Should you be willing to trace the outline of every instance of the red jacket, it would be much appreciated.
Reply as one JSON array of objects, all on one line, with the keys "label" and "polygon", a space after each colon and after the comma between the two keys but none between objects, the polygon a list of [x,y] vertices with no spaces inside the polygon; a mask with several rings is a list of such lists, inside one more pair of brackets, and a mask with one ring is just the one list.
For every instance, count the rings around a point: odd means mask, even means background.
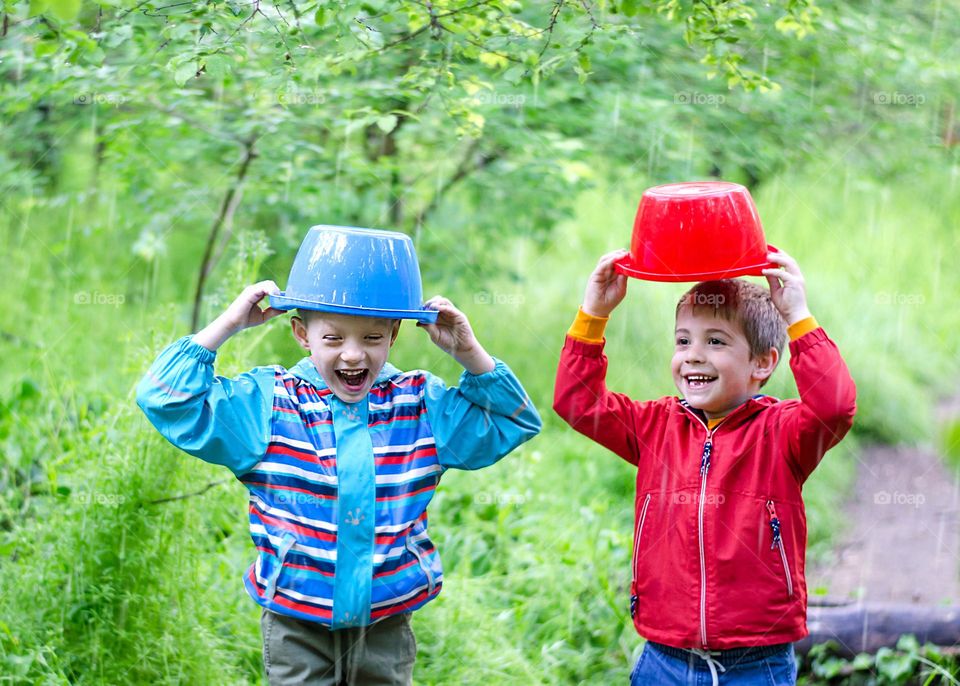
[{"label": "red jacket", "polygon": [[790,363],[801,398],[781,401],[762,395],[744,402],[710,432],[700,414],[673,396],[640,403],[606,388],[607,361],[602,346],[567,337],[557,373],[554,409],[572,427],[637,466],[631,614],[638,633],[649,639],[680,648],[722,649],[793,642],[806,636],[807,594],[804,573],[806,522],[801,486],[828,449],[838,443],[851,426],[855,410],[855,385],[835,345],[820,327],[790,343]]}]

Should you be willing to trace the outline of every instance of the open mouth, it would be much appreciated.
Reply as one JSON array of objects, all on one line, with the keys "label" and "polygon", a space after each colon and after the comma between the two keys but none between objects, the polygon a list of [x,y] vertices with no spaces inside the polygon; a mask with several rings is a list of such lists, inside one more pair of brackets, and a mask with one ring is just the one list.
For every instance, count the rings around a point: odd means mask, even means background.
[{"label": "open mouth", "polygon": [[352,391],[358,391],[364,387],[368,374],[368,369],[362,369],[360,370],[335,370],[338,378],[346,389]]},{"label": "open mouth", "polygon": [[715,376],[697,374],[695,375],[688,375],[684,377],[688,387],[695,390],[705,388],[716,381],[717,377]]}]

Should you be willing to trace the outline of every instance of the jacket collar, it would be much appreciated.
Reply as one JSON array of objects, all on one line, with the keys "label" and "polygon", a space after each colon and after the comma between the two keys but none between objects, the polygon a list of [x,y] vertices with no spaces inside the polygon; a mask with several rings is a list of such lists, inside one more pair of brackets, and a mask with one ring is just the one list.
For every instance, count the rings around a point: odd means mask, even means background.
[{"label": "jacket collar", "polygon": [[[723,420],[723,424],[736,423],[745,420],[766,408],[776,404],[779,400],[775,397],[762,394],[757,394],[744,402],[729,413]],[[706,426],[707,420],[703,412],[690,406],[685,399],[677,398],[677,411],[692,419],[696,417]]]},{"label": "jacket collar", "polygon": [[[312,385],[319,390],[325,390],[329,387],[322,378],[310,357],[305,357],[289,370],[293,375],[306,382]],[[387,362],[380,371],[375,380],[373,385],[376,386],[392,379],[402,373],[399,369]]]}]

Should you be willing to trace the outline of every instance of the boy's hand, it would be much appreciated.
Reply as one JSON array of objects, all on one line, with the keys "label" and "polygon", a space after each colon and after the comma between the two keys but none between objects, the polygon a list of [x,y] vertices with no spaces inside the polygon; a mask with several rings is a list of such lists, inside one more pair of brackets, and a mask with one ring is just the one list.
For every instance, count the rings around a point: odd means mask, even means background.
[{"label": "boy's hand", "polygon": [[441,296],[435,296],[425,303],[425,308],[437,310],[439,314],[435,324],[417,323],[418,327],[426,330],[432,341],[445,352],[453,357],[471,374],[480,374],[492,371],[495,367],[495,362],[476,339],[466,315],[455,307],[449,300]]},{"label": "boy's hand", "polygon": [[262,310],[258,304],[268,295],[280,293],[280,289],[273,281],[267,280],[246,287],[241,293],[219,317],[193,337],[194,342],[212,351],[217,350],[222,343],[234,334],[244,329],[260,325],[285,312],[271,307]]},{"label": "boy's hand", "polygon": [[226,322],[232,325],[238,331],[260,325],[271,319],[284,313],[284,311],[269,307],[263,311],[258,304],[268,295],[281,293],[279,287],[271,280],[266,280],[246,287],[227,309],[222,316]]},{"label": "boy's hand", "polygon": [[627,286],[627,276],[615,272],[614,263],[627,255],[628,251],[621,249],[602,256],[588,281],[582,307],[583,312],[593,316],[606,317],[622,302],[626,294]]},{"label": "boy's hand", "polygon": [[783,267],[776,269],[769,268],[761,271],[767,278],[773,303],[784,319],[788,326],[811,316],[807,303],[804,278],[795,259],[783,251],[767,253],[767,260]]}]

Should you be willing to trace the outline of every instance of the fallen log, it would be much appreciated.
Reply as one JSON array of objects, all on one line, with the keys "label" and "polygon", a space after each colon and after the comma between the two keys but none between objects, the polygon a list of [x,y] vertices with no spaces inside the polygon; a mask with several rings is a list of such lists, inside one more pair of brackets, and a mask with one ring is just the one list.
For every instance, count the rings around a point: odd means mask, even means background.
[{"label": "fallen log", "polygon": [[806,654],[814,644],[833,641],[837,644],[839,655],[850,657],[862,652],[874,653],[881,647],[895,647],[900,637],[906,634],[913,634],[921,644],[929,643],[939,646],[948,647],[960,644],[960,606],[937,606],[869,602],[843,605],[809,606],[807,621],[810,635],[795,644],[796,652]]}]

